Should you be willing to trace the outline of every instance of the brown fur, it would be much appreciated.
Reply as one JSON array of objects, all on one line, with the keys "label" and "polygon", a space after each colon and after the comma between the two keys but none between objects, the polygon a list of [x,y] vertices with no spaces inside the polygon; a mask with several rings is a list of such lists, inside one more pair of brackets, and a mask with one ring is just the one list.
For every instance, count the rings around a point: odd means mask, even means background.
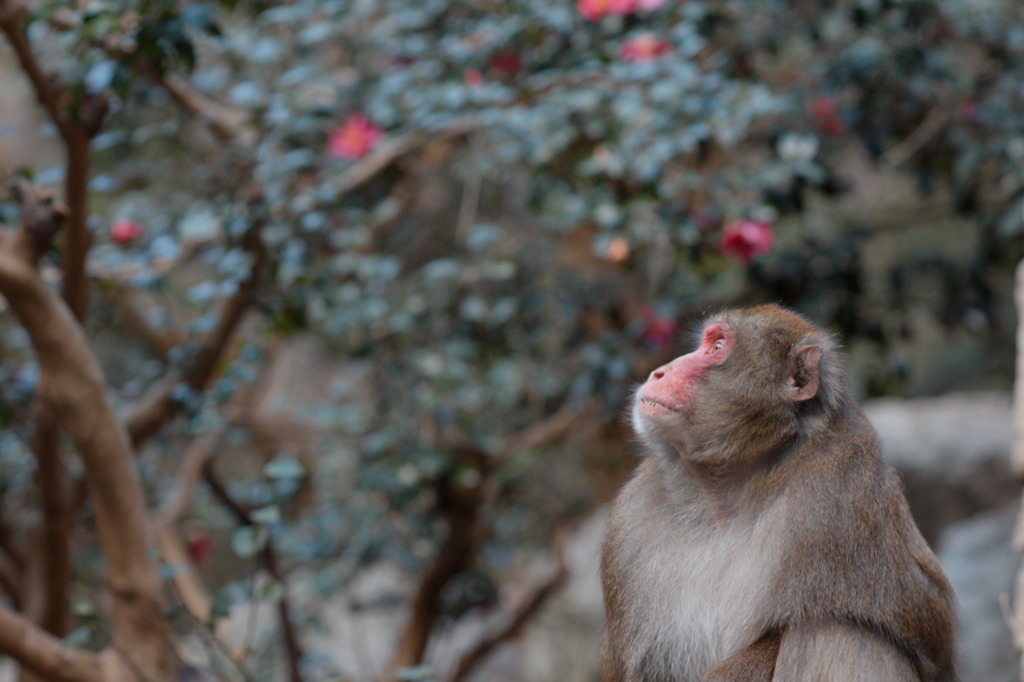
[{"label": "brown fur", "polygon": [[[848,391],[838,352],[829,336],[799,316],[773,305],[714,316],[705,328],[726,329],[727,355],[721,355],[707,338],[696,352],[656,370],[638,392],[633,422],[650,452],[613,506],[601,559],[607,618],[602,655],[602,675],[605,682],[691,680],[855,680],[897,682],[944,682],[953,680],[953,596],[940,567],[912,521],[897,475],[880,460],[878,437]],[[734,583],[743,580],[757,581],[755,594]]]}]

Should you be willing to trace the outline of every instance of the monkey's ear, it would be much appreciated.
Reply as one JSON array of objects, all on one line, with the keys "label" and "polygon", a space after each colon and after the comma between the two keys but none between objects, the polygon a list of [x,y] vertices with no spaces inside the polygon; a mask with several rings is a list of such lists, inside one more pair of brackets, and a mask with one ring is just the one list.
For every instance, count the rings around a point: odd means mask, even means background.
[{"label": "monkey's ear", "polygon": [[794,389],[794,400],[801,401],[810,399],[817,395],[819,385],[819,366],[822,354],[821,345],[804,345],[794,348],[791,354],[788,368],[786,384]]}]

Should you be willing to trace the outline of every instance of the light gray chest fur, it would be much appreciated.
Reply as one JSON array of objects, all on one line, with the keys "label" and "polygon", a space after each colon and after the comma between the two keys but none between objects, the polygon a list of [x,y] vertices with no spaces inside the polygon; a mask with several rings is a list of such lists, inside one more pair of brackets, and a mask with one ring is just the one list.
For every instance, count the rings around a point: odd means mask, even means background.
[{"label": "light gray chest fur", "polygon": [[708,669],[754,642],[764,631],[765,605],[780,563],[777,521],[780,515],[770,507],[755,517],[716,519],[700,501],[668,506],[665,499],[643,499],[648,488],[626,492],[617,516],[633,520],[620,529],[621,557],[630,557],[622,566],[630,600],[625,620],[632,645],[625,662],[628,680],[644,680],[643,670],[659,669],[658,679],[672,679],[680,682],[699,681]]}]

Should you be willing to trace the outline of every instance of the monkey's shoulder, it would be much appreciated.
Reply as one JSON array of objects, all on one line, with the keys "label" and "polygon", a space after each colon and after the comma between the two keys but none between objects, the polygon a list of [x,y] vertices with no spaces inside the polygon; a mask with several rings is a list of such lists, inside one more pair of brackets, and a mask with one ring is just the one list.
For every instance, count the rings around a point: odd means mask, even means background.
[{"label": "monkey's shoulder", "polygon": [[[773,608],[780,622],[789,623],[819,619],[859,623],[900,644],[923,671],[951,669],[953,626],[953,594],[934,555],[913,521],[898,474],[876,456],[850,460],[841,486],[815,486],[804,480],[807,493],[803,499],[804,513],[789,518],[787,553],[773,589]],[[936,672],[935,679],[946,679]]]}]

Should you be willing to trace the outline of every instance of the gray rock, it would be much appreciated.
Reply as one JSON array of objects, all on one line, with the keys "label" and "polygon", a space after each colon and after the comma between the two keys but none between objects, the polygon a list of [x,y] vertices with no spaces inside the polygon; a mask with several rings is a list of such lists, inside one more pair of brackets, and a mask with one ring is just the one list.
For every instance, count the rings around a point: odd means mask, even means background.
[{"label": "gray rock", "polygon": [[1009,455],[1012,438],[1011,402],[1008,393],[985,393],[953,394],[934,398],[873,400],[865,404],[865,411],[881,437],[884,458],[899,470],[903,478],[910,507],[926,539],[933,544],[944,527],[978,512],[999,507],[1018,499],[1022,487],[1010,470]]},{"label": "gray rock", "polygon": [[1014,649],[1011,632],[1004,616],[1004,608],[1008,608],[1020,555],[1011,547],[1011,539],[1019,508],[1016,503],[998,510],[984,513],[948,527],[940,536],[938,556],[952,584],[958,600],[958,626],[957,637],[961,679],[965,682],[1015,682],[1021,679],[1018,657]]}]

